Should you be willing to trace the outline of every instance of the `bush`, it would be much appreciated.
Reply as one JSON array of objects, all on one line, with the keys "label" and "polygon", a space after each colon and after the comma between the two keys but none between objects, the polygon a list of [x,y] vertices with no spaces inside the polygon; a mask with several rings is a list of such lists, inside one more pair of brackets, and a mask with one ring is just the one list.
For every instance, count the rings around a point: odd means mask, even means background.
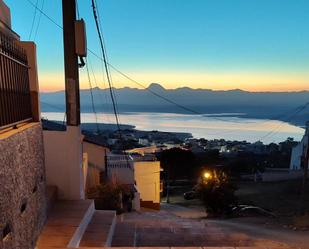
[{"label": "bush", "polygon": [[236,190],[235,186],[231,183],[229,177],[222,171],[218,171],[214,170],[210,172],[211,177],[207,179],[203,177],[195,187],[195,190],[198,196],[202,201],[204,206],[207,213],[215,215],[223,214],[227,213],[230,209],[231,205],[236,204],[235,190]]},{"label": "bush", "polygon": [[111,183],[105,183],[99,185],[95,187],[90,188],[87,192],[87,197],[90,199],[94,199],[95,201],[95,205],[96,209],[101,210],[115,210],[119,213],[120,212],[122,212],[122,196],[125,195],[129,194],[130,190],[123,186]]}]

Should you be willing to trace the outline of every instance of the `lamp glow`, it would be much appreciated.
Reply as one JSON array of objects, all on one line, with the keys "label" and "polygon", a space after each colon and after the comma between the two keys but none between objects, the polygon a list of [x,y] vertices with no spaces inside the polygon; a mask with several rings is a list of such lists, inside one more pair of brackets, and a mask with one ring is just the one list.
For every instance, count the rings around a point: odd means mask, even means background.
[{"label": "lamp glow", "polygon": [[205,179],[211,179],[212,177],[211,173],[209,172],[205,172],[203,175]]}]

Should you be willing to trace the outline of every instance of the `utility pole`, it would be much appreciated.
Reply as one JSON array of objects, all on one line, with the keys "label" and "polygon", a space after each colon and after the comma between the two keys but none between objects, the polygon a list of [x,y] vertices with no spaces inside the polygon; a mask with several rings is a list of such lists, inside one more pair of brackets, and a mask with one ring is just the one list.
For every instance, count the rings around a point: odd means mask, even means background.
[{"label": "utility pole", "polygon": [[65,77],[66,106],[67,126],[80,126],[80,103],[79,80],[78,55],[76,53],[75,32],[76,10],[76,0],[62,0],[63,22],[64,55]]},{"label": "utility pole", "polygon": [[79,200],[85,198],[85,190],[83,164],[82,135],[80,125],[80,104],[79,81],[79,71],[76,34],[76,0],[62,0],[63,24],[64,59],[65,75],[66,108],[67,124],[64,143],[66,144],[66,159],[65,166],[60,170],[67,175],[65,182],[61,182],[61,190],[63,194],[63,199],[72,200]]}]

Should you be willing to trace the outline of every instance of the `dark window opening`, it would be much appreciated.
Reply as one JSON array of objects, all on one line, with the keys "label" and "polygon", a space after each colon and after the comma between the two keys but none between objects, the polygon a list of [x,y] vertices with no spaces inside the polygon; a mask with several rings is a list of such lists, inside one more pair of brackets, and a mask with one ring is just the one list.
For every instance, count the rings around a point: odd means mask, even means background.
[{"label": "dark window opening", "polygon": [[20,211],[22,215],[26,210],[27,206],[27,202],[25,201],[21,206]]},{"label": "dark window opening", "polygon": [[3,229],[2,232],[2,241],[5,241],[10,239],[11,235],[11,228],[10,224],[7,223]]},{"label": "dark window opening", "polygon": [[37,185],[36,184],[33,188],[32,193],[36,193],[38,188],[37,189]]}]

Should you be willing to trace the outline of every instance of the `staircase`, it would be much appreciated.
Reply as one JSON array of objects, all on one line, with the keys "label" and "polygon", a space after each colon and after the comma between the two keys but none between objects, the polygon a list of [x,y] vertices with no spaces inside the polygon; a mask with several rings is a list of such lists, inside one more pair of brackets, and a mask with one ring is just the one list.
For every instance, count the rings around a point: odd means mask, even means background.
[{"label": "staircase", "polygon": [[95,210],[94,203],[92,200],[64,201],[55,200],[55,191],[49,187],[48,191],[49,193],[48,207],[49,211],[46,223],[37,241],[36,249],[61,249],[65,248],[96,247],[106,247],[111,246],[112,239],[114,232],[116,221],[116,211],[111,211]]},{"label": "staircase", "polygon": [[106,247],[111,246],[114,231],[116,223],[115,215],[115,211],[106,211],[96,210],[93,215],[92,219],[88,225],[79,244],[80,247]]},{"label": "staircase", "polygon": [[[127,248],[138,248],[147,247],[173,249],[188,247],[192,249],[224,248],[235,249],[247,248],[254,249],[286,249],[291,247],[282,246],[277,244],[271,245],[255,244],[246,237],[242,237],[238,234],[233,233],[234,235],[215,226],[205,226],[204,222],[194,221],[190,221],[187,219],[172,216],[165,212],[133,213],[129,214],[129,219],[126,215],[116,217],[116,213],[112,211],[95,210],[93,201],[89,200],[71,201],[55,201],[55,192],[51,190],[50,194],[49,207],[50,211],[48,219],[40,236],[37,242],[36,249],[62,249],[69,248],[92,249],[102,249],[112,247]],[[198,247],[202,245],[207,247]]]}]

